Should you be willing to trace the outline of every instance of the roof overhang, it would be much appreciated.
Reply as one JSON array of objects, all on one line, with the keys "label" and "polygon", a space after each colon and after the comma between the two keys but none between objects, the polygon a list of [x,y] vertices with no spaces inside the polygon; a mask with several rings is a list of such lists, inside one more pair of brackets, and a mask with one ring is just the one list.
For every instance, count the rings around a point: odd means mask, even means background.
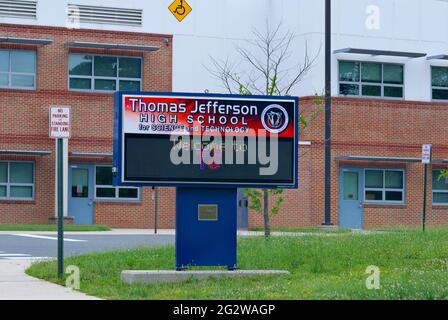
[{"label": "roof overhang", "polygon": [[30,156],[46,156],[51,155],[52,152],[50,151],[45,151],[25,150],[0,150],[0,155],[11,155]]},{"label": "roof overhang", "polygon": [[26,38],[6,37],[0,37],[0,43],[9,43],[18,44],[37,45],[48,45],[53,43],[53,39],[44,39]]},{"label": "roof overhang", "polygon": [[448,55],[444,54],[440,54],[442,55],[436,55],[428,57],[427,56],[427,60],[448,60]]},{"label": "roof overhang", "polygon": [[80,152],[71,152],[68,154],[72,157],[83,158],[112,158],[113,156],[113,154],[109,153],[98,153]]},{"label": "roof overhang", "polygon": [[408,52],[396,51],[381,50],[365,49],[347,48],[343,48],[345,49],[339,49],[334,51],[334,54],[344,53],[345,54],[360,54],[376,56],[391,56],[396,57],[415,58],[419,58],[427,56],[427,54],[425,53]]},{"label": "roof overhang", "polygon": [[422,161],[422,159],[420,158],[416,158],[394,157],[372,156],[341,156],[343,157],[338,157],[337,156],[336,161],[358,161],[379,162],[386,162],[405,163],[417,163]]},{"label": "roof overhang", "polygon": [[142,45],[122,44],[103,43],[89,42],[67,42],[64,46],[71,47],[91,49],[110,49],[119,50],[138,51],[151,52],[159,50],[161,46],[146,46]]}]

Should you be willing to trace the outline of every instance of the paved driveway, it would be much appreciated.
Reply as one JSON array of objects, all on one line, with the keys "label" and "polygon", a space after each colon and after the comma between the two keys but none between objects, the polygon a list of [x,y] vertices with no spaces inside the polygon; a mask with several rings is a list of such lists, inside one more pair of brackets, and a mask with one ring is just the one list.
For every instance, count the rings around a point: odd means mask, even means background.
[{"label": "paved driveway", "polygon": [[[126,249],[140,247],[150,247],[168,245],[174,245],[174,235],[167,234],[163,235],[145,234],[117,234],[113,233],[101,234],[84,234],[66,233],[64,239],[64,255],[66,256],[86,254],[92,252],[108,251],[116,249]],[[0,260],[9,260],[36,259],[53,257],[57,257],[57,235],[54,233],[26,233],[28,232],[16,233],[13,232],[9,233],[0,233]]]}]

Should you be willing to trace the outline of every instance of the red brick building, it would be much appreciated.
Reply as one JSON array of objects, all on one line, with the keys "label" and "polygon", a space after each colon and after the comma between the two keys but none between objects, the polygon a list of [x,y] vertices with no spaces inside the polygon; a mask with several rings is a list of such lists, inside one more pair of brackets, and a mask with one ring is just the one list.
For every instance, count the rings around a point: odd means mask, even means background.
[{"label": "red brick building", "polygon": [[[136,197],[126,190],[117,190],[109,185],[108,171],[111,166],[113,119],[113,91],[99,92],[100,86],[115,86],[136,85],[145,91],[171,91],[172,67],[172,36],[166,35],[90,30],[81,30],[53,27],[11,25],[1,24],[0,37],[9,38],[0,43],[2,69],[7,79],[0,88],[0,102],[2,109],[0,120],[0,223],[48,223],[55,217],[55,142],[48,137],[48,114],[50,105],[70,106],[72,113],[72,137],[69,142],[68,157],[69,197],[66,212],[68,218],[76,216],[71,201],[87,199],[94,220],[81,220],[81,223],[92,223],[117,227],[150,228],[154,222],[151,218],[153,202],[152,189],[141,189]],[[160,211],[159,228],[173,228],[174,200],[174,190],[162,190],[160,197]],[[103,188],[95,187],[96,171],[103,171]],[[75,179],[85,180],[81,190],[74,190],[70,183]],[[76,59],[85,59],[80,69],[76,72]],[[95,62],[99,62],[91,72],[87,71]],[[28,75],[29,79],[17,78],[24,74]],[[90,81],[89,88],[79,88]],[[121,71],[136,75],[120,75]],[[132,70],[132,65],[138,65],[138,70]],[[133,84],[130,78],[138,78]],[[124,67],[120,68],[120,61]]]},{"label": "red brick building", "polygon": [[[0,103],[2,110],[0,118],[0,223],[49,223],[55,218],[55,142],[48,137],[48,110],[51,105],[71,106],[72,115],[72,134],[65,157],[68,182],[66,189],[68,197],[64,210],[68,220],[77,223],[91,223],[123,228],[154,228],[154,191],[150,188],[114,188],[111,181],[113,106],[113,92],[117,90],[172,91],[173,36],[143,33],[0,24]],[[421,223],[423,180],[423,166],[420,161],[422,144],[433,143],[434,157],[428,176],[428,224],[433,225],[448,224],[448,184],[438,179],[439,170],[446,167],[448,156],[447,102],[418,102],[380,97],[359,97],[349,94],[333,98],[332,183],[332,221],[334,225],[369,229],[388,226],[416,226]],[[324,119],[322,111],[302,134],[299,149],[299,190],[287,190],[284,195],[286,199],[279,215],[272,220],[273,226],[292,227],[320,226],[324,220]],[[159,191],[159,228],[174,228],[175,204],[175,190],[166,188]],[[312,97],[301,97],[300,107],[307,115],[323,109]],[[262,216],[249,212],[249,227],[262,226]]]}]

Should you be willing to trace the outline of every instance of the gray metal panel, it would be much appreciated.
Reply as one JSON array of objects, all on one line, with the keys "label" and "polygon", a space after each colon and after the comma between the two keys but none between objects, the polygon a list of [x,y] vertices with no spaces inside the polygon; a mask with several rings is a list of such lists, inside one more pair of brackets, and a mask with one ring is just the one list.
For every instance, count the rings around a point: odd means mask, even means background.
[{"label": "gray metal panel", "polygon": [[73,157],[78,157],[97,158],[110,158],[114,155],[113,154],[107,153],[97,153],[79,152],[70,152],[70,156]]},{"label": "gray metal panel", "polygon": [[37,156],[46,156],[51,155],[52,152],[50,151],[43,151],[25,150],[0,150],[0,155],[18,155]]},{"label": "gray metal panel", "polygon": [[442,54],[440,55],[436,55],[428,57],[427,56],[427,60],[448,60],[448,55]]},{"label": "gray metal panel", "polygon": [[42,45],[48,45],[53,43],[53,39],[39,39],[25,38],[5,37],[0,37],[0,42],[3,43],[8,43],[23,44]]},{"label": "gray metal panel", "polygon": [[377,156],[379,157],[371,156],[345,156],[341,157],[337,157],[336,160],[339,161],[362,161],[383,162],[406,162],[413,163],[422,162],[421,158],[414,158],[392,157],[383,157]]},{"label": "gray metal panel", "polygon": [[139,51],[145,51],[149,52],[156,51],[160,49],[160,46],[145,46],[141,45],[121,44],[102,43],[86,42],[67,42],[64,46],[72,47],[85,48],[108,49],[124,50]]},{"label": "gray metal panel", "polygon": [[339,49],[332,52],[335,54],[339,53],[356,54],[364,54],[378,56],[394,56],[398,57],[417,58],[425,57],[428,54],[424,53],[406,52],[397,51],[379,50],[363,49],[349,48],[345,48],[343,49]]}]

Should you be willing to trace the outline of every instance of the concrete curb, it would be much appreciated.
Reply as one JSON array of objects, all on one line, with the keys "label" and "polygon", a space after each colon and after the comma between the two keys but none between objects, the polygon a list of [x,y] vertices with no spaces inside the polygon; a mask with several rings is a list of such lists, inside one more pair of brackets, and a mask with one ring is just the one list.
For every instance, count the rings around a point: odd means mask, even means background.
[{"label": "concrete curb", "polygon": [[184,271],[162,270],[124,270],[121,274],[122,281],[128,284],[133,284],[137,283],[144,284],[165,283],[180,282],[190,280],[190,279],[205,280],[213,278],[231,278],[242,277],[265,276],[285,276],[290,275],[290,272],[285,270],[240,270],[230,271],[224,270],[202,271]]}]

